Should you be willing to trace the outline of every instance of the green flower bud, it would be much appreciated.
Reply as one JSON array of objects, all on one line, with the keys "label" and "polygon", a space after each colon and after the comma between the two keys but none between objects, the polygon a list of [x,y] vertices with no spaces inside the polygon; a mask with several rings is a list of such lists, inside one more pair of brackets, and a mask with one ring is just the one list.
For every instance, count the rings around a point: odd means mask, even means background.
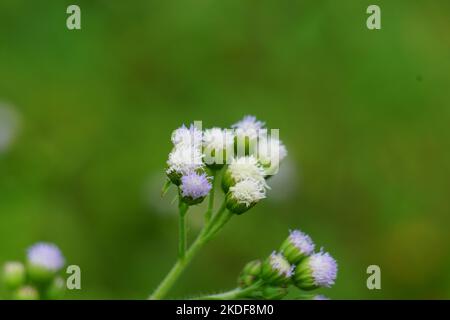
[{"label": "green flower bud", "polygon": [[26,275],[25,268],[22,263],[18,262],[8,262],[4,264],[3,273],[3,281],[6,287],[11,290],[15,289],[21,286],[25,283],[26,277]]},{"label": "green flower bud", "polygon": [[246,264],[241,273],[238,282],[240,287],[245,287],[249,286],[259,279],[260,274],[261,272],[262,264],[260,260],[255,260]]},{"label": "green flower bud", "polygon": [[51,283],[47,289],[46,294],[47,299],[55,300],[58,299],[62,298],[64,294],[66,286],[65,281],[60,277],[56,277]]},{"label": "green flower bud", "polygon": [[281,285],[289,283],[290,279],[294,272],[295,266],[291,265],[281,253],[277,253],[274,251],[265,261],[262,266],[261,278],[267,283],[273,285]]},{"label": "green flower bud", "polygon": [[284,287],[280,287],[266,286],[268,287],[264,287],[261,293],[262,298],[268,300],[280,300],[284,298],[288,293],[288,289]]},{"label": "green flower bud", "polygon": [[18,300],[38,300],[39,298],[39,294],[37,290],[34,287],[30,286],[25,286],[18,289],[18,290],[13,293],[13,299]]}]

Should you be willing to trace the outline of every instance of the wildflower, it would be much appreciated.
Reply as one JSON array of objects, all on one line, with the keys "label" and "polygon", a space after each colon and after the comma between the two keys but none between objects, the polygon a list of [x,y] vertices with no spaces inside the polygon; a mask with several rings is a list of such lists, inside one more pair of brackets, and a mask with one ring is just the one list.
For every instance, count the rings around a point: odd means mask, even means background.
[{"label": "wildflower", "polygon": [[176,185],[180,185],[181,181],[181,176],[185,175],[202,168],[203,164],[202,160],[203,156],[200,150],[196,147],[189,145],[185,145],[184,144],[175,146],[171,153],[169,154],[169,158],[167,162],[168,167],[166,171],[167,175],[172,182]]},{"label": "wildflower", "polygon": [[202,202],[209,192],[211,190],[212,186],[206,174],[204,173],[200,174],[195,172],[192,172],[188,174],[181,177],[181,181],[180,190],[183,201],[189,205],[193,205]]},{"label": "wildflower", "polygon": [[287,155],[287,150],[283,143],[279,139],[272,137],[263,137],[259,139],[258,144],[257,156],[259,161],[262,165],[264,169],[266,175],[273,175],[277,173],[279,166],[281,162]]},{"label": "wildflower", "polygon": [[57,246],[53,244],[41,242],[34,245],[28,249],[27,259],[28,263],[28,272],[31,279],[40,282],[45,282],[51,279],[55,273],[61,269],[65,265],[65,260],[61,252]]},{"label": "wildflower", "polygon": [[263,185],[259,182],[248,178],[239,182],[230,188],[226,196],[226,205],[228,209],[232,212],[237,214],[241,214],[248,210],[252,207],[258,202],[266,197],[265,189]]},{"label": "wildflower", "polygon": [[282,254],[274,251],[266,260],[263,264],[262,268],[261,277],[265,282],[269,284],[276,285],[286,284],[294,273],[295,266],[290,264]]},{"label": "wildflower", "polygon": [[247,156],[238,158],[232,160],[224,174],[222,181],[222,187],[225,192],[228,192],[229,188],[239,182],[247,179],[251,179],[257,182],[265,187],[268,187],[265,180],[264,176],[265,176],[264,170],[257,160],[254,156]]},{"label": "wildflower", "polygon": [[265,123],[257,120],[255,116],[254,116],[246,115],[248,116],[244,116],[244,118],[233,125],[231,127],[235,129],[236,135],[239,138],[248,138],[249,140],[253,140],[257,138],[259,134],[259,130],[263,129],[265,125]]},{"label": "wildflower", "polygon": [[23,264],[19,262],[8,262],[4,264],[3,273],[3,281],[8,289],[15,289],[19,287],[25,283],[26,273],[25,268]]},{"label": "wildflower", "polygon": [[198,129],[195,125],[191,124],[189,128],[183,124],[181,127],[173,131],[171,138],[172,142],[175,146],[193,146],[199,148],[201,147],[202,137],[202,131]]},{"label": "wildflower", "polygon": [[289,262],[293,264],[297,264],[305,257],[310,255],[314,252],[315,245],[309,236],[299,230],[292,230],[289,236],[283,243],[280,250]]},{"label": "wildflower", "polygon": [[297,266],[294,277],[293,277],[295,285],[299,288],[305,290],[312,290],[321,287],[330,287],[334,284],[337,274],[337,264],[334,258],[328,253],[321,251],[310,256],[301,261]]},{"label": "wildflower", "polygon": [[205,156],[205,163],[214,169],[220,169],[227,161],[227,157],[229,157],[233,154],[234,142],[234,133],[230,130],[218,128],[206,129],[203,135],[203,149]]}]

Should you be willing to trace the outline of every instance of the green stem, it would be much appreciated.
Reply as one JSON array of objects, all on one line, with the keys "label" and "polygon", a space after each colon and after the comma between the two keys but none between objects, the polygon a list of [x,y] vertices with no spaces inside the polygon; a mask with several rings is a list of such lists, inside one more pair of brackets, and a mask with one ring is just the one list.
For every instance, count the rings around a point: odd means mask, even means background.
[{"label": "green stem", "polygon": [[189,206],[182,202],[181,197],[180,195],[179,210],[179,246],[178,250],[179,254],[179,259],[183,259],[185,255],[186,249],[187,238],[186,229],[186,214],[189,207]]},{"label": "green stem", "polygon": [[262,283],[263,282],[260,281],[256,282],[252,285],[246,288],[238,288],[222,293],[210,295],[202,296],[194,298],[196,300],[230,300],[249,297],[248,296],[261,287]]},{"label": "green stem", "polygon": [[215,187],[216,183],[215,182],[217,174],[217,171],[215,170],[211,170],[212,180],[212,186],[211,190],[209,194],[209,199],[208,208],[205,214],[205,224],[208,224],[211,219],[214,208],[214,201]]},{"label": "green stem", "polygon": [[[224,216],[223,215],[226,208],[225,202],[214,216],[212,220],[204,227],[191,246],[186,252],[183,258],[179,258],[175,264],[157,288],[149,298],[153,300],[160,299],[164,298],[184,270],[198,252],[206,243],[210,241],[213,237],[219,230],[218,226],[220,225],[220,230],[225,224],[222,219],[217,219]],[[212,230],[214,232],[209,232]],[[217,222],[217,226],[215,225]]]}]

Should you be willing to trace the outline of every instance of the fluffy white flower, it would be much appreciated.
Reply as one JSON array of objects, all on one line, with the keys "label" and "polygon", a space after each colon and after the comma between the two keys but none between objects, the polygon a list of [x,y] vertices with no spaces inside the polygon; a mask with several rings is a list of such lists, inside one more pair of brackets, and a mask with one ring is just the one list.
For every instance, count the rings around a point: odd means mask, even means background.
[{"label": "fluffy white flower", "polygon": [[279,139],[272,137],[261,137],[258,142],[258,147],[257,154],[259,162],[266,168],[266,174],[274,174],[277,170],[280,163],[287,155],[287,150],[283,143]]},{"label": "fluffy white flower", "polygon": [[230,130],[223,129],[219,128],[213,128],[211,129],[206,129],[203,135],[203,145],[206,149],[215,150],[220,150],[227,149],[234,145],[234,133]]},{"label": "fluffy white flower", "polygon": [[244,118],[233,125],[232,126],[235,130],[236,136],[240,137],[239,138],[243,137],[247,137],[251,140],[257,138],[259,134],[259,131],[264,128],[265,124],[265,123],[258,120],[257,120],[255,116],[254,116],[246,115],[248,116],[244,116]]},{"label": "fluffy white flower", "polygon": [[230,191],[232,198],[236,200],[239,203],[244,204],[248,207],[256,203],[260,200],[266,197],[265,187],[260,182],[253,179],[248,178],[237,183],[234,186],[230,187]]},{"label": "fluffy white flower", "polygon": [[265,175],[265,171],[254,156],[247,156],[233,159],[227,169],[234,181],[237,182],[247,179],[251,179],[258,182],[265,187],[268,187],[264,179]]},{"label": "fluffy white flower", "polygon": [[180,145],[175,146],[171,153],[169,154],[169,158],[167,162],[168,168],[167,173],[175,172],[184,175],[201,168],[203,165],[202,158],[204,157],[199,148],[189,145],[180,144]]},{"label": "fluffy white flower", "polygon": [[187,146],[191,145],[192,146],[201,147],[202,135],[202,131],[200,130],[192,124],[191,124],[189,128],[187,127],[183,124],[181,127],[173,131],[171,138],[172,142],[175,146],[181,146],[179,145]]}]

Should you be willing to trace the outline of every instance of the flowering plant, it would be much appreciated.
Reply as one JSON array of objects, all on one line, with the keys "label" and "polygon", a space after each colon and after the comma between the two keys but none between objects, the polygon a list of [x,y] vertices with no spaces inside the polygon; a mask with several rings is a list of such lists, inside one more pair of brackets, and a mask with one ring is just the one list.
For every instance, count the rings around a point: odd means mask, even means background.
[{"label": "flowering plant", "polygon": [[[166,173],[167,181],[163,188],[163,194],[173,185],[178,191],[179,223],[179,235],[178,258],[175,264],[150,297],[150,299],[163,299],[188,265],[203,246],[213,239],[232,217],[245,213],[266,197],[266,190],[270,189],[268,182],[270,177],[278,172],[278,167],[287,154],[286,148],[278,136],[278,130],[271,130],[269,135],[264,123],[251,116],[246,116],[231,127],[234,130],[217,128],[203,130],[194,125],[187,126],[183,125],[172,133],[173,148],[168,157]],[[321,250],[315,253],[315,245],[309,236],[299,230],[293,230],[277,251],[272,252],[266,259],[251,261],[243,269],[238,280],[238,288],[224,293],[198,297],[198,299],[236,299],[240,298],[261,299],[282,299],[287,295],[291,285],[306,291],[333,285],[337,275],[337,264],[330,254]],[[204,215],[204,226],[191,245],[187,247],[186,224],[186,216],[189,208],[204,201],[208,196],[208,207]],[[214,212],[215,193],[218,188],[218,179],[225,198],[218,210]],[[324,296],[302,295],[307,298],[324,299]]]},{"label": "flowering plant", "polygon": [[26,263],[15,261],[6,262],[3,267],[2,279],[7,291],[9,298],[19,300],[56,299],[61,298],[65,290],[65,282],[59,273],[65,264],[65,259],[58,247],[54,244],[41,242],[30,247],[27,251]]}]

